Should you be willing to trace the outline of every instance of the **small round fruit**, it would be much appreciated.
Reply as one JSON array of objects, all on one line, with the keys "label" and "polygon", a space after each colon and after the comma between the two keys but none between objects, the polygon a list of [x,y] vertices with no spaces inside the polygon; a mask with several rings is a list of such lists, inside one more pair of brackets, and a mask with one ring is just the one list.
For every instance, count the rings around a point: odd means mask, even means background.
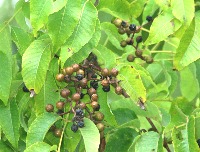
[{"label": "small round fruit", "polygon": [[105,77],[109,76],[110,72],[109,69],[105,68],[104,67],[101,71],[101,75],[104,77]]},{"label": "small round fruit", "polygon": [[81,69],[79,69],[76,73],[77,75],[80,74],[84,76],[84,71]]},{"label": "small round fruit", "polygon": [[129,26],[128,22],[124,21],[122,21],[121,24],[121,26],[125,28]]},{"label": "small round fruit", "polygon": [[64,80],[64,74],[60,74],[62,73],[56,75],[56,80],[60,82]]},{"label": "small round fruit", "polygon": [[118,28],[118,33],[121,34],[121,35],[126,33],[125,29],[123,28]]},{"label": "small round fruit", "polygon": [[132,45],[134,42],[132,38],[128,37],[126,40],[126,42],[128,45]]},{"label": "small round fruit", "polygon": [[118,70],[115,68],[113,68],[110,73],[111,73],[112,76],[115,77],[118,75]]},{"label": "small round fruit", "polygon": [[120,27],[121,27],[122,20],[117,18],[117,19],[114,20],[113,23],[115,26],[119,28]]},{"label": "small round fruit", "polygon": [[78,74],[75,76],[79,81],[82,80],[84,76],[81,74]]},{"label": "small round fruit", "polygon": [[128,26],[126,29],[125,27],[125,32],[129,35],[133,33],[134,32],[130,30]]},{"label": "small round fruit", "polygon": [[61,101],[58,101],[56,104],[56,108],[60,110],[62,110],[64,107],[65,103]]},{"label": "small round fruit", "polygon": [[129,62],[133,62],[135,58],[133,54],[129,54],[127,57],[127,59]]},{"label": "small round fruit", "polygon": [[139,43],[143,42],[142,41],[142,36],[137,36],[136,38],[136,42]]},{"label": "small round fruit", "polygon": [[24,85],[22,89],[23,89],[23,92],[30,92],[28,88]]},{"label": "small round fruit", "polygon": [[88,82],[86,78],[82,78],[84,79],[80,80],[80,86],[84,88],[85,87],[87,86],[87,82]]},{"label": "small round fruit", "polygon": [[78,108],[79,109],[76,109],[75,113],[76,111],[76,115],[81,116],[83,115],[83,110]]},{"label": "small round fruit", "polygon": [[92,94],[91,99],[93,101],[97,101],[98,99],[98,95],[96,94]]},{"label": "small round fruit", "polygon": [[71,81],[71,77],[69,75],[65,75],[64,78],[65,82],[67,82],[67,83]]},{"label": "small round fruit", "polygon": [[77,132],[78,128],[78,125],[74,124],[71,126],[71,130],[74,132]]},{"label": "small round fruit", "polygon": [[45,108],[46,111],[49,112],[53,112],[54,108],[55,107],[51,104],[47,104]]},{"label": "small round fruit", "polygon": [[135,51],[135,55],[138,57],[142,57],[143,51],[138,49]]},{"label": "small round fruit", "polygon": [[80,100],[80,94],[78,93],[76,93],[72,95],[72,100],[76,101],[76,102]]},{"label": "small round fruit", "polygon": [[65,71],[66,75],[72,75],[73,73],[74,72],[72,67],[69,67],[65,68]]},{"label": "small round fruit", "polygon": [[147,15],[146,20],[149,22],[153,21],[153,17],[152,16],[148,16]]},{"label": "small round fruit", "polygon": [[121,48],[122,47],[126,47],[127,46],[127,42],[124,40],[123,39],[120,43]]},{"label": "small round fruit", "polygon": [[107,87],[103,87],[102,90],[105,92],[109,92],[110,90],[110,86],[105,86]]},{"label": "small round fruit", "polygon": [[61,137],[62,133],[62,129],[55,129],[54,131],[54,135],[57,137]]},{"label": "small round fruit", "polygon": [[136,29],[136,25],[135,24],[131,24],[130,23],[129,28],[131,31],[135,31]]},{"label": "small round fruit", "polygon": [[100,132],[102,132],[104,129],[104,124],[103,123],[100,123],[96,124],[97,127]]},{"label": "small round fruit", "polygon": [[81,109],[85,109],[86,108],[86,104],[83,102],[82,101],[79,105],[79,106]]},{"label": "small round fruit", "polygon": [[145,57],[146,64],[147,63],[149,64],[153,63],[154,60],[153,59],[151,56],[149,56]]},{"label": "small round fruit", "polygon": [[97,107],[92,110],[96,111],[99,111],[100,109],[100,105],[99,103]]},{"label": "small round fruit", "polygon": [[90,88],[88,91],[88,93],[91,97],[93,94],[96,94],[96,90],[94,88]]},{"label": "small round fruit", "polygon": [[70,95],[70,90],[68,89],[63,89],[63,91],[62,89],[60,93],[61,97],[66,98]]},{"label": "small round fruit", "polygon": [[104,114],[102,112],[98,111],[97,110],[94,114],[94,118],[98,121],[102,121],[104,118]]},{"label": "small round fruit", "polygon": [[96,109],[98,106],[99,105],[98,102],[94,101],[91,102],[91,107],[94,109]]},{"label": "small round fruit", "polygon": [[121,95],[123,91],[122,87],[118,86],[115,88],[115,93],[119,95]]},{"label": "small round fruit", "polygon": [[77,72],[78,71],[80,67],[79,68],[79,64],[73,64],[72,67],[74,72]]},{"label": "small round fruit", "polygon": [[106,79],[105,79],[101,81],[101,85],[105,87],[109,86],[110,84],[108,80]]},{"label": "small round fruit", "polygon": [[84,122],[82,121],[80,121],[77,123],[78,127],[83,128],[84,126]]}]

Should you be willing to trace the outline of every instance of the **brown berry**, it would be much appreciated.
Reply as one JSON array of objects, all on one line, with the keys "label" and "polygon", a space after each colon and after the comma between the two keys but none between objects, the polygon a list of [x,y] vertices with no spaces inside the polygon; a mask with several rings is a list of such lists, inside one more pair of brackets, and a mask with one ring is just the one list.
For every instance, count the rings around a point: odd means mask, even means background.
[{"label": "brown berry", "polygon": [[97,127],[100,132],[102,132],[104,129],[104,124],[103,123],[100,123],[96,124]]},{"label": "brown berry", "polygon": [[101,71],[101,75],[105,77],[109,76],[110,72],[107,68],[103,68]]},{"label": "brown berry", "polygon": [[66,98],[70,95],[70,90],[68,89],[63,89],[63,91],[62,89],[60,93],[61,97]]},{"label": "brown berry", "polygon": [[73,73],[74,72],[72,67],[69,67],[65,68],[65,71],[66,75],[72,75]]},{"label": "brown berry", "polygon": [[101,81],[101,85],[105,87],[109,86],[110,84],[108,80],[106,79],[105,79]]},{"label": "brown berry", "polygon": [[126,42],[128,45],[132,45],[134,41],[133,40],[132,38],[128,37],[126,40]]},{"label": "brown berry", "polygon": [[123,29],[125,28],[118,28],[118,33],[121,34],[121,35],[126,33],[127,32]]},{"label": "brown berry", "polygon": [[86,104],[83,102],[82,101],[79,105],[79,106],[81,109],[85,109],[86,108]]},{"label": "brown berry", "polygon": [[61,137],[62,133],[62,129],[55,129],[54,131],[54,135],[57,137]]},{"label": "brown berry", "polygon": [[88,88],[88,93],[91,97],[93,94],[96,94],[96,90],[94,88],[90,88],[89,90]]},{"label": "brown berry", "polygon": [[94,101],[91,102],[91,106],[94,110],[95,109],[99,106],[98,102]]},{"label": "brown berry", "polygon": [[138,50],[135,51],[135,55],[138,57],[142,57],[143,51],[138,49]]},{"label": "brown berry", "polygon": [[121,48],[122,47],[126,47],[127,46],[127,42],[124,40],[123,39],[120,43]]},{"label": "brown berry", "polygon": [[72,95],[72,100],[76,101],[76,102],[80,100],[81,97],[79,93],[76,93]]},{"label": "brown berry", "polygon": [[104,114],[99,111],[97,111],[95,112],[93,117],[96,119],[94,120],[101,121],[104,119]]},{"label": "brown berry", "polygon": [[96,94],[92,94],[91,99],[93,101],[97,101],[98,99],[98,95]]},{"label": "brown berry", "polygon": [[118,70],[114,68],[111,70],[111,74],[114,78],[115,77],[118,75]]},{"label": "brown berry", "polygon": [[114,25],[119,28],[120,27],[121,27],[122,20],[120,19],[115,19],[113,22]]},{"label": "brown berry", "polygon": [[80,69],[76,72],[77,76],[79,74],[84,75],[84,71],[81,69]]},{"label": "brown berry", "polygon": [[56,103],[56,107],[58,110],[62,110],[64,107],[65,103],[61,101],[59,101]]},{"label": "brown berry", "polygon": [[77,72],[78,71],[80,67],[79,68],[79,64],[73,64],[72,67],[74,72]]},{"label": "brown berry", "polygon": [[133,62],[135,58],[133,54],[129,54],[127,57],[127,59],[129,62]]},{"label": "brown berry", "polygon": [[64,74],[60,74],[62,73],[56,75],[56,80],[60,82],[64,80]]},{"label": "brown berry", "polygon": [[82,78],[84,79],[80,80],[80,86],[84,88],[85,87],[87,86],[87,82],[88,82],[86,78]]},{"label": "brown berry", "polygon": [[153,63],[154,60],[153,59],[151,56],[149,56],[145,57],[146,64],[147,63],[149,64]]},{"label": "brown berry", "polygon": [[49,112],[53,112],[54,108],[55,107],[51,104],[47,104],[45,108],[46,111]]},{"label": "brown berry", "polygon": [[119,95],[121,95],[123,91],[122,87],[118,86],[115,88],[115,93]]}]

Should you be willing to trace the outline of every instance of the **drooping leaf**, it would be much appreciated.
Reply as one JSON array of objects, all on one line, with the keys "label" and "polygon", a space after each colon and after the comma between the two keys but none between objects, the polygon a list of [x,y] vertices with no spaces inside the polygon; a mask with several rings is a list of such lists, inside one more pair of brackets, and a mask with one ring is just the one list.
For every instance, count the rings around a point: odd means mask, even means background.
[{"label": "drooping leaf", "polygon": [[43,27],[45,23],[46,23],[48,19],[48,15],[50,14],[53,2],[52,0],[39,0],[41,1],[35,0],[31,0],[30,3],[30,21],[33,28],[33,32],[36,37],[36,35],[37,31],[42,27]]},{"label": "drooping leaf", "polygon": [[33,144],[27,148],[26,149],[24,152],[40,152],[38,151],[46,152],[50,152],[51,150],[51,146],[44,142],[37,142]]},{"label": "drooping leaf", "polygon": [[54,123],[58,120],[62,118],[57,115],[50,113],[45,113],[39,116],[33,121],[28,130],[26,141],[26,146],[27,148],[33,144],[38,142],[42,142],[45,136],[45,135],[49,129],[53,124]]},{"label": "drooping leaf", "polygon": [[200,48],[200,15],[200,11],[199,11],[195,13],[195,18],[191,23],[190,25],[183,35],[181,39],[174,58],[174,65],[176,68],[176,69],[180,70],[184,68],[186,66],[200,58],[199,50]]},{"label": "drooping leaf", "polygon": [[0,66],[1,64],[0,73],[0,98],[4,103],[6,105],[8,101],[10,90],[12,78],[12,60],[11,43],[11,39],[9,27],[5,24],[0,24]]},{"label": "drooping leaf", "polygon": [[82,135],[84,141],[85,147],[86,152],[98,152],[98,150],[100,142],[100,136],[99,131],[93,122],[87,118],[84,118],[84,121],[85,127],[81,128],[80,131]]},{"label": "drooping leaf", "polygon": [[54,47],[56,50],[61,47],[61,45],[65,43],[65,42],[72,34],[74,30],[78,23],[81,13],[82,6],[81,5],[81,0],[75,0],[77,1],[72,0],[68,0],[67,3],[64,8],[63,8],[59,11],[50,15],[49,18],[48,22],[48,26],[47,26],[49,34],[52,40]]},{"label": "drooping leaf", "polygon": [[36,95],[40,91],[45,81],[46,75],[49,65],[51,58],[50,42],[47,40],[36,40],[31,43],[31,44],[27,49],[23,55],[22,60],[22,74],[25,84],[29,90],[33,88],[36,93]]},{"label": "drooping leaf", "polygon": [[18,143],[20,135],[19,132],[20,125],[19,118],[19,112],[18,107],[16,103],[16,100],[11,100],[9,104],[5,107],[4,105],[0,105],[0,116],[1,114],[0,121],[0,126],[1,126],[4,133],[9,142],[11,143],[13,147],[17,149],[18,147]]},{"label": "drooping leaf", "polygon": [[150,31],[148,38],[145,42],[145,44],[149,44],[148,45],[157,43],[166,39],[169,35],[173,33],[175,27],[174,26],[172,21],[174,17],[173,16],[171,12],[172,11],[168,11],[160,15],[156,18],[154,20],[151,26]]}]

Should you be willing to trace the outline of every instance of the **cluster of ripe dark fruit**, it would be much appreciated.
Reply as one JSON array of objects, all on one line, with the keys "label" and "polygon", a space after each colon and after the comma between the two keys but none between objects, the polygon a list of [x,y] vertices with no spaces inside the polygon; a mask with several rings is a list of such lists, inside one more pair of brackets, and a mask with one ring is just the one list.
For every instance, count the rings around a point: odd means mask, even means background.
[{"label": "cluster of ripe dark fruit", "polygon": [[[126,40],[122,40],[120,43],[121,47],[126,47],[128,45],[133,46],[135,49],[135,56],[134,54],[130,54],[127,56],[127,60],[130,62],[132,62],[136,59],[134,58],[139,58],[143,60],[147,63],[149,64],[153,63],[153,59],[152,56],[144,56],[143,54],[143,50],[142,50],[138,48],[140,42],[141,43],[143,41],[142,36],[137,36],[135,40],[136,42],[136,46],[134,43],[134,38],[135,34],[140,32],[142,27],[145,26],[137,26],[134,24],[130,24],[127,22],[117,18],[117,19],[114,20],[113,23],[118,29],[118,33],[121,34],[127,34],[127,36],[128,36]],[[149,22],[147,23],[151,23],[153,20],[154,19],[150,16],[147,16],[146,19]]]},{"label": "cluster of ripe dark fruit", "polygon": [[[93,121],[96,125],[99,130],[102,136],[104,129],[104,125],[102,122],[104,118],[104,114],[100,110],[100,105],[98,99],[97,89],[99,88],[99,83],[100,83],[104,92],[109,92],[111,85],[115,87],[115,91],[117,95],[123,94],[123,89],[119,86],[118,82],[120,82],[115,78],[118,74],[118,70],[114,68],[112,69],[102,68],[98,65],[97,58],[94,54],[91,53],[88,58],[79,64],[74,64],[61,70],[63,71],[55,76],[57,81],[67,83],[67,86],[60,90],[60,96],[66,101],[59,101],[56,103],[56,107],[59,111],[58,114],[61,115],[72,113],[74,115],[72,121],[73,123],[71,127],[72,132],[76,132],[80,128],[84,127],[84,117],[87,117]],[[46,104],[46,112],[53,112],[55,107],[51,104]],[[85,102],[81,101],[85,96],[89,96],[89,101]],[[67,103],[70,107],[69,111],[66,111],[66,107]],[[58,136],[58,129],[53,129],[56,130],[55,135]],[[100,101],[103,102],[105,101]]]}]

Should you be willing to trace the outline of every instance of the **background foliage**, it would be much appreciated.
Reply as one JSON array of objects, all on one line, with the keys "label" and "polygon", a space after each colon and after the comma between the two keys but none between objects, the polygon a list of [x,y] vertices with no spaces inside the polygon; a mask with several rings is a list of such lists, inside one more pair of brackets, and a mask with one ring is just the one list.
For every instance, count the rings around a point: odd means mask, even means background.
[{"label": "background foliage", "polygon": [[[185,152],[198,152],[199,148],[196,140],[200,138],[200,111],[199,107],[200,59],[200,0],[103,0],[97,1],[91,0],[19,0],[13,10],[7,6],[7,13],[0,18],[0,126],[0,152],[15,151],[44,151],[82,151],[93,152],[98,151],[100,141],[98,129],[89,119],[85,119],[85,127],[76,133],[70,131],[69,123],[64,123],[65,129],[60,139],[56,137],[48,129],[62,117],[45,111],[46,104],[54,104],[60,100],[59,92],[60,86],[55,80],[55,76],[62,68],[82,61],[92,52],[96,55],[101,66],[108,68],[116,67],[119,71],[118,79],[122,80],[120,84],[131,98],[115,95],[113,88],[108,94],[99,90],[101,110],[105,116],[106,128],[104,132],[106,144],[105,151],[134,152],[168,151]],[[124,35],[118,34],[117,29],[111,22],[116,17],[138,25],[145,25],[147,15],[153,16],[154,20],[151,26],[144,26],[141,33],[144,41],[141,46],[147,55],[151,54],[154,58],[154,63],[149,65],[139,60],[130,63],[126,59],[127,55],[135,51],[129,46],[123,49],[120,45],[120,41],[125,39]],[[138,97],[142,97],[145,103],[146,111],[137,106]],[[36,94],[33,98],[30,94],[22,91],[24,83],[29,90],[33,89]],[[1,15],[10,1],[5,2],[1,7]]]}]

